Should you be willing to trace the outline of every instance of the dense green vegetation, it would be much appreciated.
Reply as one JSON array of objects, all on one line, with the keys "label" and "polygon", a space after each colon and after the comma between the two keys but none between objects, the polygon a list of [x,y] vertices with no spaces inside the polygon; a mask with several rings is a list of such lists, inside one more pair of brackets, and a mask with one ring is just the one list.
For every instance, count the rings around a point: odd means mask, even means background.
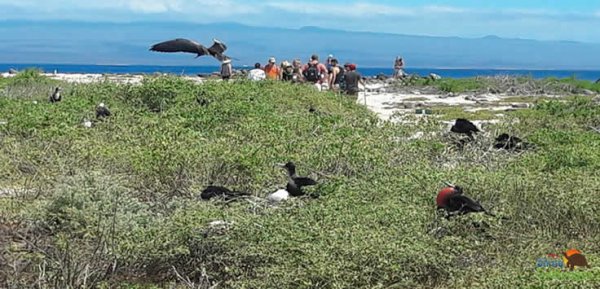
[{"label": "dense green vegetation", "polygon": [[[595,288],[600,285],[600,222],[598,193],[600,161],[600,134],[588,128],[600,126],[600,108],[587,97],[574,97],[565,102],[541,100],[535,108],[512,113],[505,123],[487,128],[485,135],[462,150],[453,149],[449,136],[440,134],[416,140],[406,140],[417,131],[440,132],[446,127],[436,119],[411,125],[382,122],[365,108],[339,96],[315,92],[308,87],[272,82],[209,82],[199,85],[174,77],[159,77],[146,79],[141,86],[106,83],[79,85],[63,84],[64,101],[50,105],[46,100],[54,85],[44,78],[23,82],[6,82],[0,101],[0,150],[0,288],[174,288],[210,288],[283,288],[576,288]],[[447,221],[436,214],[434,198],[445,179],[465,187],[465,191],[502,218],[473,214]],[[264,196],[285,184],[285,172],[273,164],[295,160],[300,174],[317,178],[320,184],[312,189],[320,198],[295,198],[277,206],[266,203]],[[537,258],[573,247],[584,252],[592,268],[569,272],[535,268]],[[253,193],[253,198],[230,203],[198,200],[200,189],[211,183]],[[490,149],[493,136],[506,130],[536,144],[537,149],[520,154]],[[114,116],[87,129],[80,124],[84,118],[94,119],[94,106],[104,101]],[[219,219],[233,223],[225,229],[210,229],[208,223]],[[210,101],[205,107],[196,103],[197,97]]]}]

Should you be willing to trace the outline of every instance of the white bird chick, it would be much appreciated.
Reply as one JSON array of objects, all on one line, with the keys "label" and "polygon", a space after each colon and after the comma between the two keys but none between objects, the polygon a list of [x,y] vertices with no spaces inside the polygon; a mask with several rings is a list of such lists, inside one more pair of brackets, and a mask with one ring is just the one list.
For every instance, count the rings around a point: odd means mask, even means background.
[{"label": "white bird chick", "polygon": [[92,127],[92,123],[91,121],[86,119],[85,121],[84,119],[83,126],[87,128],[91,128]]},{"label": "white bird chick", "polygon": [[289,193],[287,190],[283,189],[280,189],[272,193],[267,196],[267,200],[273,202],[280,202],[288,199],[289,197]]}]

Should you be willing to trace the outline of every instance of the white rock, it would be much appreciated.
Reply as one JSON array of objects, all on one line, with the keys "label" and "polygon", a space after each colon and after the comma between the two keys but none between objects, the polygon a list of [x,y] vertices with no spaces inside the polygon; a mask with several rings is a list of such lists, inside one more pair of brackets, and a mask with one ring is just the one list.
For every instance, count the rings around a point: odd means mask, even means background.
[{"label": "white rock", "polygon": [[434,73],[430,73],[429,76],[431,79],[438,80],[442,78],[442,77]]},{"label": "white rock", "polygon": [[581,93],[585,95],[593,95],[597,94],[595,92],[588,89],[585,89],[581,90]]},{"label": "white rock", "polygon": [[233,224],[233,222],[228,222],[224,220],[214,220],[216,221],[212,221],[207,225],[211,228],[225,227],[229,226]]},{"label": "white rock", "polygon": [[413,140],[422,138],[424,136],[424,132],[420,131],[417,132],[408,138],[408,140]]},{"label": "white rock", "polygon": [[511,106],[513,108],[529,108],[530,106],[530,104],[528,103],[512,103]]}]

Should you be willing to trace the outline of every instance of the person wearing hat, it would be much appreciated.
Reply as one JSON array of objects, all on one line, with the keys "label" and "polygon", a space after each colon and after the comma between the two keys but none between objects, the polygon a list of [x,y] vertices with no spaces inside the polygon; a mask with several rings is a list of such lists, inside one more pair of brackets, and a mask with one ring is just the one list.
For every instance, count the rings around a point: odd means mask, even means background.
[{"label": "person wearing hat", "polygon": [[358,99],[359,87],[359,83],[365,86],[364,82],[361,75],[356,71],[356,65],[351,63],[346,63],[344,66],[346,70],[344,74],[345,88],[345,93],[350,96],[351,96],[356,100]]},{"label": "person wearing hat", "polygon": [[228,81],[232,75],[233,73],[231,62],[231,59],[227,58],[222,62],[221,67],[221,69],[220,73],[222,78],[224,81]]},{"label": "person wearing hat", "polygon": [[331,73],[332,61],[334,58],[332,54],[329,54],[326,61],[326,68],[327,68],[329,73]]},{"label": "person wearing hat", "polygon": [[274,57],[270,57],[266,66],[265,64],[264,70],[266,74],[266,78],[268,79],[275,80],[280,80],[281,78],[281,69],[276,65],[276,61]]},{"label": "person wearing hat", "polygon": [[291,81],[293,80],[294,72],[292,64],[286,60],[287,61],[283,61],[281,65],[281,79],[284,81]]}]

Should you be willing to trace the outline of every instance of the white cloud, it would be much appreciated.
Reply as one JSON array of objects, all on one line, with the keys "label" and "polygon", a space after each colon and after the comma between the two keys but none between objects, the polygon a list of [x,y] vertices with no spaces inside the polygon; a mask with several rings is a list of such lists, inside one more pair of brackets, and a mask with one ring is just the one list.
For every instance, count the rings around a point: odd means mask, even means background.
[{"label": "white cloud", "polygon": [[335,4],[322,4],[316,5],[311,3],[289,2],[270,2],[265,5],[277,9],[290,13],[317,15],[334,15],[354,17],[366,17],[382,15],[410,16],[416,14],[416,9],[385,5],[368,3],[364,2],[357,2],[345,5]]},{"label": "white cloud", "polygon": [[27,9],[31,12],[36,11],[40,12],[49,11],[63,11],[67,14],[83,11],[108,10],[120,12],[128,12],[138,14],[166,13],[173,12],[194,15],[230,16],[257,13],[262,11],[260,6],[250,4],[246,1],[232,0],[89,0],[85,1],[77,0],[54,0],[50,1],[30,0],[22,0],[16,1],[4,0],[0,0],[0,10],[4,7],[14,7]]},{"label": "white cloud", "polygon": [[508,14],[512,14],[521,16],[540,17],[549,17],[561,15],[561,14],[567,12],[561,12],[553,10],[545,9],[505,9],[500,11],[503,13]]},{"label": "white cloud", "polygon": [[464,13],[472,11],[473,10],[463,8],[448,6],[428,5],[430,6],[425,6],[421,9],[425,12],[430,13],[453,14]]},{"label": "white cloud", "polygon": [[170,11],[176,11],[176,9],[171,9],[178,7],[176,6],[170,7],[172,6],[168,2],[164,1],[151,1],[136,0],[128,2],[128,8],[135,12],[148,13],[162,13]]},{"label": "white cloud", "polygon": [[260,5],[252,4],[251,1],[222,0],[221,0],[185,0],[185,10],[196,14],[200,14],[224,16],[230,16],[250,14],[255,14],[263,12],[263,7]]}]

